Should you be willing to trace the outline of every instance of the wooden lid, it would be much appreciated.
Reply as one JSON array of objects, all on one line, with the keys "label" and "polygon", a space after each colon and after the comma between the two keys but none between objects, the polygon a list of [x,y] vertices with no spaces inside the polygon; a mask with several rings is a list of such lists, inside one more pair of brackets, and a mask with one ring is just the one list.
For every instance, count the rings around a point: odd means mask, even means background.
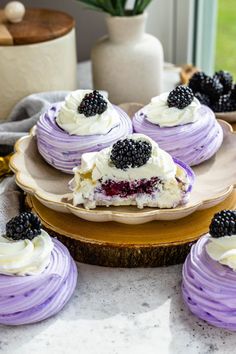
[{"label": "wooden lid", "polygon": [[71,31],[74,26],[74,19],[69,15],[65,13],[58,11],[46,9],[27,9],[23,20],[19,23],[11,23],[6,20],[3,10],[0,10],[0,45],[23,45],[43,42],[58,38],[66,34]]}]

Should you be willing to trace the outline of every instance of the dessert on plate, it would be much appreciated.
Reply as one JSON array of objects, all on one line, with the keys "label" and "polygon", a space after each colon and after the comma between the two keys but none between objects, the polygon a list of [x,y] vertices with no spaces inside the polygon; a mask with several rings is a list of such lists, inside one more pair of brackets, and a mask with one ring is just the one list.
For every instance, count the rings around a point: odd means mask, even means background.
[{"label": "dessert on plate", "polygon": [[137,112],[133,118],[133,124],[134,132],[138,133],[142,133],[148,136],[158,143],[160,147],[169,153],[174,157],[177,158],[191,166],[197,165],[213,156],[221,146],[223,139],[223,131],[220,125],[217,121],[213,112],[209,107],[202,105],[194,95],[191,89],[185,86],[178,86],[169,93],[164,93],[159,96],[152,98],[151,102],[143,108]]},{"label": "dessert on plate", "polygon": [[41,224],[38,218],[33,214],[29,212],[24,212],[9,221],[6,226],[6,233],[0,236],[0,324],[13,325],[29,324],[41,321],[54,315],[60,311],[70,299],[75,289],[77,278],[77,268],[67,249],[62,243],[55,239],[51,239],[47,232],[41,229]]},{"label": "dessert on plate", "polygon": [[224,210],[214,215],[212,220],[208,234],[200,238],[196,244],[192,246],[191,251],[187,258],[183,267],[183,274],[182,291],[184,300],[191,312],[200,318],[215,326],[234,331],[236,331],[236,237],[236,211],[228,210]]},{"label": "dessert on plate", "polygon": [[100,206],[108,206],[135,205],[139,208],[147,207],[170,208],[174,208],[179,205],[184,204],[188,201],[194,178],[192,170],[185,164],[178,160],[174,160],[170,155],[159,147],[158,144],[148,137],[142,134],[133,134],[124,139],[119,140],[110,147],[97,152],[87,153],[82,156],[81,167],[77,167],[73,170],[75,175],[69,186],[73,191],[73,204],[78,205],[82,204],[85,208],[90,209]]},{"label": "dessert on plate", "polygon": [[118,107],[113,105],[101,94],[97,91],[87,90],[77,90],[69,94],[64,101],[53,105],[41,116],[37,124],[37,141],[39,152],[48,163],[57,169],[67,173],[72,173],[74,167],[80,165],[81,155],[87,152],[98,151],[110,145],[119,139],[124,137],[132,132],[132,124],[130,119],[126,113]]}]

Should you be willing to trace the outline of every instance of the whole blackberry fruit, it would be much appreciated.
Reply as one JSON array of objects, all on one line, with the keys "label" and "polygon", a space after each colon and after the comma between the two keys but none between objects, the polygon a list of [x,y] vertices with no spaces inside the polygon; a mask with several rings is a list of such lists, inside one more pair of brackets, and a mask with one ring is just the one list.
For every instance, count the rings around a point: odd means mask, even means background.
[{"label": "whole blackberry fruit", "polygon": [[225,94],[225,95],[220,96],[220,98],[216,101],[213,103],[212,108],[214,112],[228,112],[233,110],[233,103],[231,99],[229,94]]},{"label": "whole blackberry fruit", "polygon": [[230,236],[236,233],[236,211],[230,210],[222,210],[214,215],[209,228],[209,232],[212,237],[216,238],[226,236]]},{"label": "whole blackberry fruit", "polygon": [[200,102],[202,104],[210,107],[211,105],[211,101],[209,97],[205,94],[200,92],[196,92],[194,95]]},{"label": "whole blackberry fruit", "polygon": [[223,86],[223,92],[224,94],[229,93],[230,90],[231,92],[233,81],[233,77],[229,72],[220,70],[221,71],[216,72],[214,76],[213,75],[213,79],[214,77],[218,78],[220,82]]},{"label": "whole blackberry fruit", "polygon": [[32,213],[30,212],[24,212],[20,214],[20,215],[13,218],[6,224],[6,235],[7,237],[16,241],[19,240],[29,239],[30,240],[37,236],[41,233],[41,223],[38,217]]},{"label": "whole blackberry fruit", "polygon": [[167,99],[167,103],[169,107],[175,107],[179,109],[183,109],[189,105],[193,101],[194,97],[193,91],[189,87],[185,86],[177,86],[175,89],[170,92]]},{"label": "whole blackberry fruit", "polygon": [[236,111],[236,100],[235,99],[231,99],[231,97],[230,97],[228,105],[229,111]]},{"label": "whole blackberry fruit", "polygon": [[222,85],[217,77],[212,78],[208,76],[206,76],[205,79],[202,84],[202,92],[204,93],[213,99],[215,99],[222,95],[223,93],[223,85]]},{"label": "whole blackberry fruit", "polygon": [[236,85],[235,83],[232,87],[231,94],[230,92],[230,97],[231,99],[236,101]]},{"label": "whole blackberry fruit", "polygon": [[202,92],[203,84],[204,81],[207,75],[203,72],[196,72],[190,79],[188,85],[192,90],[194,93],[198,92]]},{"label": "whole blackberry fruit", "polygon": [[135,140],[126,138],[127,139],[117,141],[113,146],[111,152],[110,158],[115,167],[119,169],[125,170],[129,168],[139,167],[145,165],[151,156],[152,147],[150,143],[146,141],[139,140]]},{"label": "whole blackberry fruit", "polygon": [[78,113],[83,114],[87,117],[89,117],[93,116],[97,114],[101,114],[106,111],[107,107],[107,102],[101,94],[96,90],[94,90],[94,91],[85,95],[78,108]]}]

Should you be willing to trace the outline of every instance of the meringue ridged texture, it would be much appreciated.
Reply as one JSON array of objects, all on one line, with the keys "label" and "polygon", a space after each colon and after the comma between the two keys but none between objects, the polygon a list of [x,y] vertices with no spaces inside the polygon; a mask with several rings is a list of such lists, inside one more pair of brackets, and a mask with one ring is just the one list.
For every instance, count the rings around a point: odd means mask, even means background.
[{"label": "meringue ridged texture", "polygon": [[166,151],[174,157],[179,159],[187,164],[191,166],[197,165],[210,158],[217,152],[221,145],[223,140],[223,131],[220,125],[215,118],[215,116],[211,109],[203,105],[202,104],[198,111],[199,118],[191,123],[170,127],[161,127],[158,125],[152,123],[147,120],[143,109],[136,113],[133,119],[133,124],[134,132],[146,134],[148,136],[158,143],[160,147]]},{"label": "meringue ridged texture", "polygon": [[233,331],[236,331],[236,272],[227,266],[221,264],[217,261],[214,260],[207,254],[206,247],[209,241],[209,236],[206,235],[199,240],[196,244],[192,246],[191,251],[186,260],[183,267],[183,274],[182,291],[184,300],[191,312],[201,319],[206,321],[212,325]]},{"label": "meringue ridged texture", "polygon": [[51,255],[50,261],[48,267],[40,274],[30,276],[16,276],[0,275],[0,324],[9,325],[17,325],[34,323],[41,321],[54,315],[60,311],[70,299],[75,289],[77,278],[77,268],[67,249],[62,243],[55,239],[53,239],[54,246]]},{"label": "meringue ridged texture", "polygon": [[56,123],[56,119],[62,103],[58,103],[51,106],[48,111],[41,116],[37,124],[37,141],[38,149],[43,158],[51,165],[57,169],[67,173],[73,174],[73,168],[80,165],[82,154],[89,152],[99,151],[111,145],[118,140],[123,138],[127,135],[132,133],[132,125],[131,120],[125,112],[118,107],[114,107],[119,116],[120,124],[111,129],[106,135],[88,135],[84,136],[72,135],[62,130]]}]

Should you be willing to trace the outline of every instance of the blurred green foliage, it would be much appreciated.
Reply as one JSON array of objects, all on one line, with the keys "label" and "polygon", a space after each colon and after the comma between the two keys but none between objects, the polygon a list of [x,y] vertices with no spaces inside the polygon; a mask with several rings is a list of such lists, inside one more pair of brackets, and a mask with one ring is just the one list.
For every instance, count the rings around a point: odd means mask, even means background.
[{"label": "blurred green foliage", "polygon": [[236,81],[236,0],[218,0],[218,19],[217,30],[216,45],[215,70],[227,70],[231,72],[234,76],[234,80]]}]

